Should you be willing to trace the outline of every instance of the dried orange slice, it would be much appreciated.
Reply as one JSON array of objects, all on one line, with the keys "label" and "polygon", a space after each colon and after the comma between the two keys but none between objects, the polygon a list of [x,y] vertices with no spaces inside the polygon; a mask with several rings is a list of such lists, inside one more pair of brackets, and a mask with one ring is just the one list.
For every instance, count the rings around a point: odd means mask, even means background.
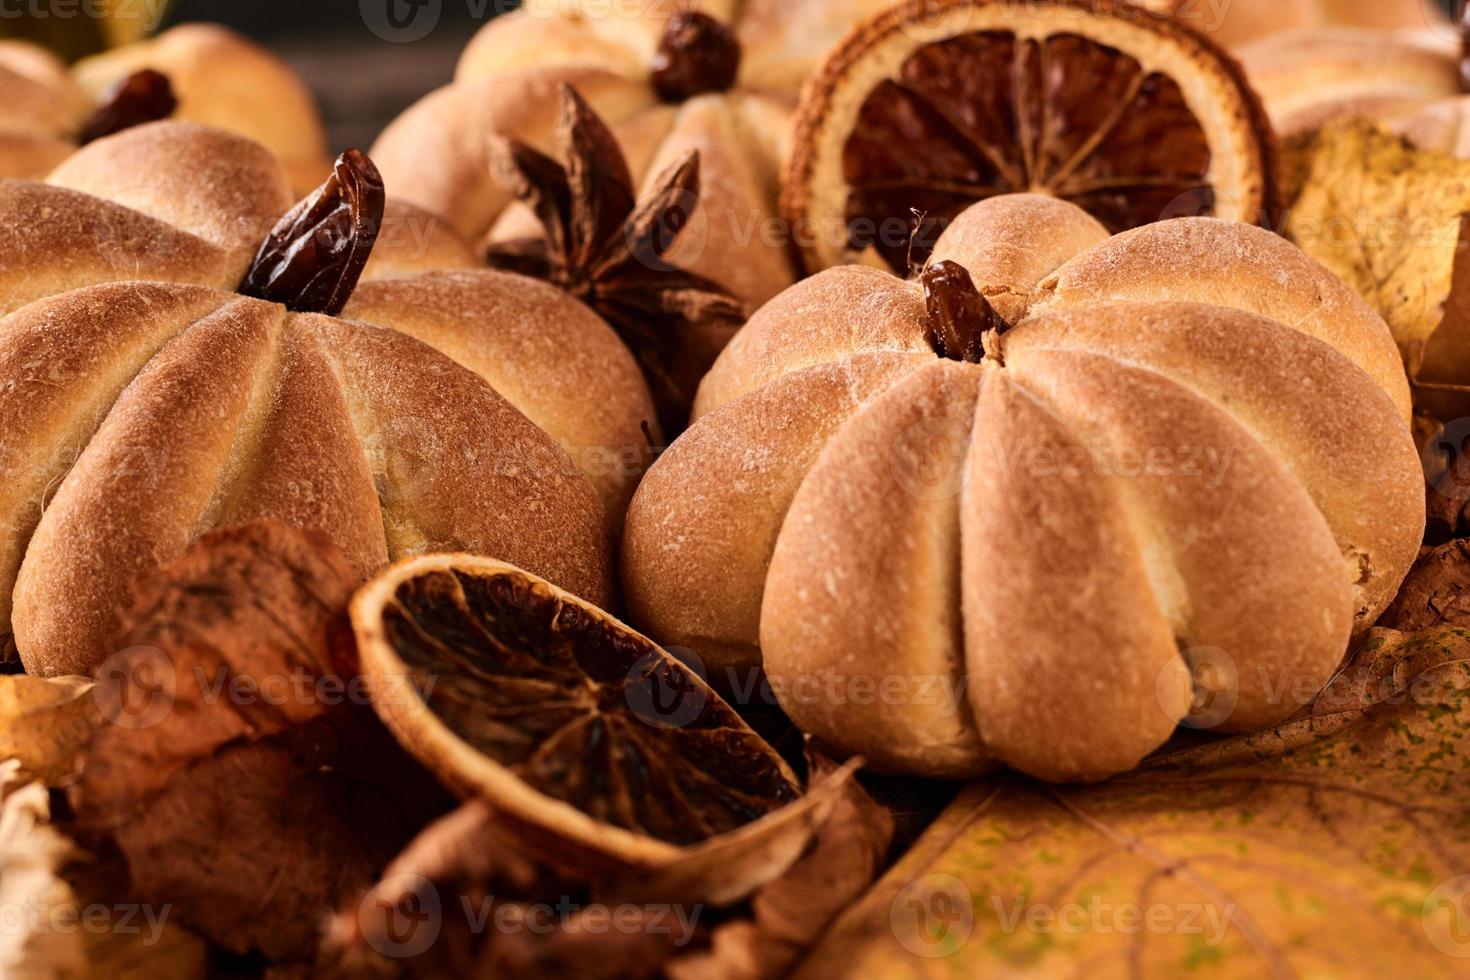
[{"label": "dried orange slice", "polygon": [[789,766],[695,672],[611,616],[530,574],[505,563],[463,555],[428,555],[405,560],[384,571],[355,595],[350,611],[364,677],[376,710],[405,746],[457,793],[484,800],[541,857],[577,870],[669,867],[687,861],[692,850],[734,837],[798,854],[814,817]]},{"label": "dried orange slice", "polygon": [[783,179],[783,208],[809,272],[848,262],[884,262],[896,272],[907,273],[913,211],[928,216],[917,241],[932,241],[949,219],[977,200],[1016,191],[1047,193],[1069,200],[1093,214],[1114,233],[1169,216],[1208,215],[1250,222],[1276,222],[1280,210],[1275,144],[1269,121],[1237,64],[1215,44],[1185,26],[1115,0],[913,0],[857,26],[830,55],[803,95],[791,157]]}]

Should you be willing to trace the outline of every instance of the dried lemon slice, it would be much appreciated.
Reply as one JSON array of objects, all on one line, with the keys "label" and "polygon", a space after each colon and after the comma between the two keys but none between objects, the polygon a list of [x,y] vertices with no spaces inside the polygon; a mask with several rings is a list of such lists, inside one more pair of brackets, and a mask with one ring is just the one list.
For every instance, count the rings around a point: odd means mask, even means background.
[{"label": "dried lemon slice", "polygon": [[1237,64],[1210,40],[1179,24],[1114,0],[913,0],[856,27],[812,79],[798,112],[794,150],[784,174],[783,207],[809,271],[855,261],[886,264],[900,274],[908,271],[911,213],[923,212],[930,222],[918,239],[931,241],[953,216],[977,200],[1013,192],[1049,193],[1085,208],[1114,233],[1169,216],[1204,215],[1275,225],[1280,210],[1274,137],[1264,112]]},{"label": "dried lemon slice", "polygon": [[515,832],[544,857],[583,870],[667,867],[689,859],[690,851],[736,837],[791,836],[778,850],[799,851],[813,816],[790,768],[698,675],[648,640],[600,610],[511,565],[464,555],[431,555],[408,559],[389,568],[358,592],[350,608],[364,677],[377,712],[408,749],[460,794],[485,799]]}]

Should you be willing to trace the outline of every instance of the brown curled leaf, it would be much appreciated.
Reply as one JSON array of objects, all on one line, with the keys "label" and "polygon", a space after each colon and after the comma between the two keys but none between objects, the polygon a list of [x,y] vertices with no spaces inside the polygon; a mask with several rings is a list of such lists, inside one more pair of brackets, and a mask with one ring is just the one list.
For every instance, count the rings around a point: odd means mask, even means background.
[{"label": "brown curled leaf", "polygon": [[[848,783],[828,822],[819,829],[811,850],[784,875],[758,891],[752,898],[749,917],[738,917],[717,926],[710,937],[709,948],[682,955],[665,970],[672,980],[753,980],[784,976],[841,912],[864,893],[884,867],[894,828],[892,817],[855,781]],[[821,756],[809,756],[813,778],[820,779],[836,771],[837,765]]]},{"label": "brown curled leaf", "polygon": [[381,176],[371,160],[359,150],[348,150],[336,160],[332,177],[288,212],[268,235],[238,289],[242,294],[283,304],[294,312],[336,315],[345,307],[368,261],[382,225],[386,196]]},{"label": "brown curled leaf", "polygon": [[84,145],[133,127],[169,118],[177,109],[178,101],[168,77],[156,70],[144,69],[127,76],[114,85],[102,98],[97,108],[82,126],[78,134],[78,143]]},{"label": "brown curled leaf", "polygon": [[29,782],[16,759],[0,763],[0,906],[24,917],[25,928],[10,927],[0,932],[0,974],[11,980],[41,980],[45,978],[109,977],[119,980],[192,980],[206,976],[207,950],[203,942],[171,920],[167,909],[130,903],[125,869],[114,855],[100,856],[83,851],[57,824],[52,797],[40,782]]},{"label": "brown curled leaf", "polygon": [[1390,607],[1379,620],[1378,626],[1409,632],[1445,625],[1470,628],[1470,538],[1450,541],[1422,554],[1410,572]]},{"label": "brown curled leaf", "polygon": [[135,891],[143,901],[171,905],[179,919],[216,944],[239,953],[257,950],[274,959],[300,959],[316,947],[319,922],[347,894],[355,894],[372,882],[392,855],[438,812],[443,801],[435,783],[405,757],[378,722],[361,692],[344,609],[358,579],[346,560],[322,537],[262,522],[206,536],[180,560],[137,585],[114,655],[99,671],[92,734],[82,752],[80,773],[69,794],[78,834],[117,848],[126,859]]},{"label": "brown curled leaf", "polygon": [[[529,858],[523,841],[484,801],[471,801],[427,829],[390,865],[380,882],[334,917],[315,968],[319,977],[460,977],[481,980],[505,976],[671,977],[776,977],[782,975],[838,911],[869,884],[886,857],[892,822],[851,777],[853,769],[814,758],[812,793],[830,803],[796,853],[770,854],[735,833],[690,851],[688,860],[644,879],[600,879],[549,867]],[[775,860],[781,865],[762,885],[711,903],[707,879],[736,875],[735,865]]]}]

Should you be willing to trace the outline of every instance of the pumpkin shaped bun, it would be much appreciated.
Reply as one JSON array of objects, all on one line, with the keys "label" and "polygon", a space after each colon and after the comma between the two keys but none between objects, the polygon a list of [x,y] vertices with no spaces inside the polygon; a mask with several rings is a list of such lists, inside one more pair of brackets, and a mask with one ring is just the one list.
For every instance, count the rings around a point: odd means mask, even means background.
[{"label": "pumpkin shaped bun", "polygon": [[1095,779],[1130,768],[1171,735],[1197,692],[1228,708],[1204,723],[1223,731],[1249,730],[1282,720],[1331,676],[1354,633],[1367,628],[1387,605],[1415,557],[1424,525],[1423,479],[1409,431],[1409,387],[1385,323],[1347,287],[1285,240],[1253,226],[1200,217],[1158,222],[1112,237],[1089,215],[1055,198],[1013,194],[971,206],[945,233],[917,282],[861,266],[835,267],[795,286],[762,308],[733,340],[701,387],[692,427],[651,467],[629,510],[623,570],[629,608],[650,635],[694,650],[715,680],[762,663],[782,706],[803,729],[887,772],[967,778],[1001,762],[1047,779]]},{"label": "pumpkin shaped bun", "polygon": [[[80,149],[45,183],[0,180],[0,452],[7,466],[0,498],[0,633],[10,633],[29,672],[88,675],[109,656],[116,611],[134,578],[174,559],[207,530],[267,517],[329,534],[364,577],[392,559],[427,551],[463,551],[498,556],[599,604],[611,598],[612,539],[642,462],[618,468],[593,453],[647,445],[643,426],[654,412],[637,364],[605,322],[555,287],[506,272],[452,267],[473,262],[467,248],[423,213],[385,204],[378,173],[361,153],[344,154],[326,184],[292,210],[283,170],[265,149],[238,136],[187,123],[163,122],[133,128]],[[427,237],[388,242],[394,222],[415,221]],[[380,276],[354,289],[376,239],[392,246],[366,271]]]},{"label": "pumpkin shaped bun", "polygon": [[559,111],[558,86],[572,84],[618,134],[634,179],[644,184],[694,149],[700,154],[704,176],[701,215],[671,260],[715,281],[749,303],[761,304],[793,281],[796,273],[777,215],[777,185],[791,115],[800,89],[826,50],[862,18],[888,8],[892,0],[636,0],[622,4],[587,0],[529,0],[521,9],[490,21],[464,52],[454,83],[426,97],[389,126],[371,152],[389,183],[411,203],[453,217],[461,233],[475,241],[518,237],[529,221],[527,212],[484,177],[492,166],[490,136],[510,136],[550,154]]},{"label": "pumpkin shaped bun", "polygon": [[162,74],[173,94],[166,106],[147,118],[170,118],[220,127],[259,142],[279,158],[295,190],[303,193],[318,183],[328,164],[325,132],[313,98],[305,84],[285,62],[233,31],[213,24],[185,24],[155,36],[85,59],[69,70],[42,48],[20,42],[0,42],[0,90],[7,95],[0,109],[0,177],[27,178],[42,176],[88,139],[89,120],[107,107],[130,78],[144,72]]},{"label": "pumpkin shaped bun", "polygon": [[60,61],[43,48],[17,41],[0,41],[0,89],[6,96],[0,103],[0,177],[23,177],[45,174],[76,148],[76,138],[91,108],[91,102]]},{"label": "pumpkin shaped bun", "polygon": [[1288,138],[1310,133],[1333,121],[1348,117],[1368,118],[1390,126],[1411,118],[1428,105],[1458,96],[1461,85],[1457,52],[1420,35],[1363,28],[1333,27],[1282,32],[1242,45],[1235,51],[1280,135]]}]

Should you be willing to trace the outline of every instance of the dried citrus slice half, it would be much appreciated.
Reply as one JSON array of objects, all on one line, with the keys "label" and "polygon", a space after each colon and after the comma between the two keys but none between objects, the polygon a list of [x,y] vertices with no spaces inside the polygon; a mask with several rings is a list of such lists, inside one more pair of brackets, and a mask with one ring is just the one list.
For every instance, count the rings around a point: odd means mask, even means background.
[{"label": "dried citrus slice half", "polygon": [[801,830],[783,819],[802,793],[790,767],[698,675],[656,645],[596,608],[520,569],[493,560],[459,555],[428,555],[405,560],[384,571],[355,595],[350,611],[363,675],[376,710],[405,746],[457,793],[487,801],[522,840],[544,857],[582,871],[667,866],[688,857],[689,849],[742,832]]},{"label": "dried citrus slice half", "polygon": [[928,216],[918,242],[932,241],[949,219],[977,200],[1012,192],[1043,192],[1069,200],[1093,214],[1114,233],[1165,217],[1202,214],[1250,222],[1276,221],[1280,207],[1274,137],[1268,119],[1238,65],[1216,45],[1185,26],[1124,3],[1102,0],[913,0],[857,26],[828,58],[803,95],[791,154],[783,179],[783,208],[809,272],[848,262],[883,263],[906,274],[913,212]]}]

